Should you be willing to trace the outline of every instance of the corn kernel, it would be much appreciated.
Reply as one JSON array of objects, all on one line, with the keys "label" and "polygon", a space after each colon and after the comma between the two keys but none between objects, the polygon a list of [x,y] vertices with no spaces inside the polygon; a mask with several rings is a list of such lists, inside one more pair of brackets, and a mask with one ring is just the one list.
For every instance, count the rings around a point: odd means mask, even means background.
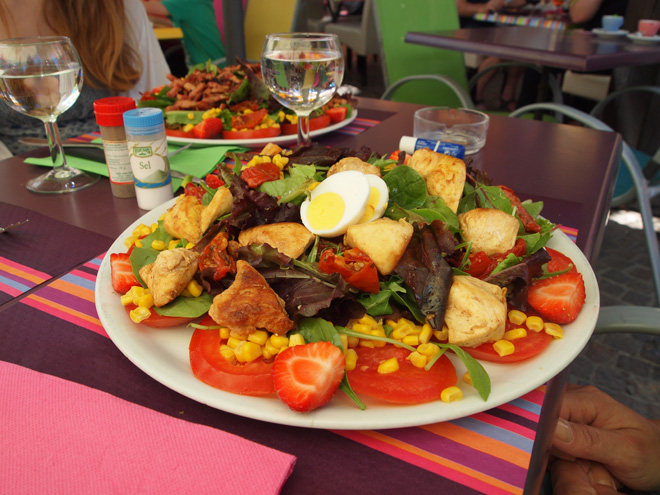
[{"label": "corn kernel", "polygon": [[221,356],[223,356],[225,360],[232,364],[236,361],[236,357],[233,349],[230,347],[226,345],[221,345],[220,348],[220,352]]},{"label": "corn kernel", "polygon": [[562,327],[555,323],[549,322],[544,323],[544,329],[547,334],[550,335],[556,339],[560,339],[564,336]]},{"label": "corn kernel", "polygon": [[135,243],[134,244],[136,247],[141,248],[143,247],[143,244],[140,239],[136,239]]},{"label": "corn kernel", "polygon": [[148,308],[141,307],[137,307],[129,312],[129,316],[132,321],[136,323],[139,323],[150,317],[151,313]]},{"label": "corn kernel", "polygon": [[471,376],[468,371],[466,371],[463,376],[462,379],[465,383],[469,385],[473,385],[473,383],[471,377]]},{"label": "corn kernel", "polygon": [[308,186],[308,190],[311,191],[317,187],[320,183],[321,182],[316,181],[314,182]]},{"label": "corn kernel", "polygon": [[134,245],[136,240],[137,240],[137,237],[133,236],[130,236],[126,238],[124,242],[124,246],[128,249],[129,249]]},{"label": "corn kernel", "polygon": [[177,239],[173,239],[169,241],[168,245],[168,249],[170,250],[175,249],[180,240]]},{"label": "corn kernel", "polygon": [[517,328],[508,331],[504,333],[503,339],[508,340],[513,340],[525,337],[527,336],[527,331],[523,328]]},{"label": "corn kernel", "polygon": [[151,244],[151,248],[156,250],[161,251],[165,249],[166,245],[164,241],[160,240],[153,240]]},{"label": "corn kernel", "polygon": [[402,340],[403,343],[408,345],[415,346],[419,345],[419,339],[417,335],[406,335]]},{"label": "corn kernel", "polygon": [[241,342],[245,341],[232,335],[227,339],[227,345],[235,350]]},{"label": "corn kernel", "polygon": [[289,340],[286,336],[272,335],[271,335],[269,339],[270,342],[275,348],[280,349],[285,346],[288,346],[289,342]]},{"label": "corn kernel", "polygon": [[348,336],[345,334],[339,334],[340,339],[342,344],[342,348],[344,351],[345,353],[348,348]]},{"label": "corn kernel", "polygon": [[133,304],[133,298],[128,292],[127,294],[123,294],[120,299],[123,306],[127,306],[128,305]]},{"label": "corn kernel", "polygon": [[375,328],[379,326],[378,322],[370,315],[366,314],[358,320],[357,321],[362,324],[371,326],[371,327]]},{"label": "corn kernel", "polygon": [[527,318],[526,323],[527,328],[533,331],[538,332],[544,329],[544,323],[543,321],[540,317],[536,316],[531,316]]},{"label": "corn kernel", "polygon": [[501,357],[512,354],[515,350],[515,347],[513,343],[507,340],[498,340],[493,344],[493,348],[498,354]]},{"label": "corn kernel", "polygon": [[257,344],[261,346],[265,345],[267,340],[268,340],[268,332],[267,332],[263,330],[256,330],[256,331],[248,335],[247,340]]},{"label": "corn kernel", "polygon": [[263,347],[264,358],[265,357],[267,353],[268,355],[273,356],[277,355],[280,351],[280,349],[276,347],[272,344],[270,340],[269,339]]},{"label": "corn kernel", "polygon": [[190,120],[194,120],[195,118],[195,114],[193,112],[189,112],[187,115],[187,118]]},{"label": "corn kernel", "polygon": [[140,297],[137,302],[137,306],[142,307],[147,309],[152,307],[154,303],[153,295],[150,293],[146,293]]},{"label": "corn kernel", "polygon": [[345,357],[345,361],[346,371],[351,371],[355,369],[358,357],[357,352],[353,349],[347,349]]},{"label": "corn kernel", "polygon": [[305,343],[304,337],[300,334],[294,334],[289,337],[289,346],[302,345],[306,344]]},{"label": "corn kernel", "polygon": [[424,367],[427,363],[427,356],[422,354],[417,351],[414,351],[409,354],[407,359],[416,367],[419,368],[424,368]]},{"label": "corn kernel", "polygon": [[203,291],[203,287],[196,281],[195,280],[191,280],[186,287],[187,291],[189,292],[192,297],[200,297]]},{"label": "corn kernel", "polygon": [[370,325],[363,324],[359,323],[354,323],[352,326],[352,330],[356,331],[357,332],[365,334],[369,334],[372,328]]},{"label": "corn kernel", "polygon": [[374,340],[364,339],[360,339],[359,342],[359,347],[373,348],[377,347],[375,346],[375,342]]},{"label": "corn kernel", "polygon": [[225,327],[221,327],[219,330],[219,334],[221,339],[223,340],[227,340],[230,336],[230,332],[229,328]]},{"label": "corn kernel", "polygon": [[422,327],[422,328],[419,335],[419,340],[421,344],[425,344],[429,342],[433,333],[432,327],[429,323],[425,323]]},{"label": "corn kernel", "polygon": [[395,372],[399,370],[399,366],[398,362],[396,358],[391,358],[384,361],[379,364],[376,371],[380,374],[387,374]]},{"label": "corn kernel", "polygon": [[459,400],[463,399],[463,394],[460,388],[455,386],[451,386],[444,389],[441,393],[441,401],[448,403]]},{"label": "corn kernel", "polygon": [[448,327],[444,325],[443,326],[442,330],[434,330],[433,333],[434,338],[438,340],[439,341],[444,341],[448,340]]},{"label": "corn kernel", "polygon": [[440,351],[439,347],[436,345],[429,343],[421,343],[417,348],[417,352],[428,357],[433,357],[436,353]]},{"label": "corn kernel", "polygon": [[358,346],[359,344],[360,339],[356,337],[349,336],[348,339],[348,348],[354,348]]},{"label": "corn kernel", "polygon": [[246,340],[241,342],[234,350],[236,357],[239,362],[250,362],[262,356],[262,350],[261,346],[255,343]]},{"label": "corn kernel", "polygon": [[515,325],[521,325],[525,322],[527,318],[526,314],[518,310],[510,310],[508,313],[508,319]]},{"label": "corn kernel", "polygon": [[281,169],[288,164],[289,160],[289,158],[283,157],[279,154],[278,154],[276,155],[275,155],[272,161],[275,165],[276,165]]},{"label": "corn kernel", "polygon": [[262,357],[266,360],[268,360],[272,358],[277,354],[275,353],[276,354],[271,353],[265,346],[261,348],[262,353]]},{"label": "corn kernel", "polygon": [[194,243],[188,242],[185,247],[187,249],[192,249],[194,247]]},{"label": "corn kernel", "polygon": [[141,237],[149,235],[151,232],[151,227],[143,224],[141,224],[138,226],[139,232],[139,236]]}]

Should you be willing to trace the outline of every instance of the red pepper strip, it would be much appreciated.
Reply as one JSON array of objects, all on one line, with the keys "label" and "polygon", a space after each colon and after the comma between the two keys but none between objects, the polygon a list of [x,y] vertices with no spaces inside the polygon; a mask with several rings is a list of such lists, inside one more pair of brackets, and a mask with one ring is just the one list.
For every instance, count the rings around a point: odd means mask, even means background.
[{"label": "red pepper strip", "polygon": [[541,232],[541,227],[531,215],[527,211],[522,204],[521,200],[517,197],[511,189],[505,186],[498,186],[504,193],[515,208],[520,219],[526,231],[538,233]]},{"label": "red pepper strip", "polygon": [[357,248],[353,248],[344,252],[344,256],[335,255],[333,251],[329,249],[322,252],[319,264],[319,270],[324,273],[339,273],[346,282],[357,289],[364,292],[375,293],[379,293],[379,283],[377,270],[372,260],[365,254]]},{"label": "red pepper strip", "polygon": [[228,234],[225,232],[221,232],[205,247],[199,261],[199,270],[203,272],[205,268],[209,268],[213,270],[213,279],[218,282],[229,273],[236,273],[236,264],[234,259],[227,253],[228,239]]},{"label": "red pepper strip", "polygon": [[248,185],[251,188],[256,188],[266,182],[280,179],[280,170],[278,166],[270,162],[265,162],[243,169],[240,176]]},{"label": "red pepper strip", "polygon": [[488,256],[485,252],[481,251],[475,253],[471,253],[469,257],[471,262],[470,267],[465,271],[474,277],[483,279],[490,275],[497,265],[506,258],[509,254],[513,254],[518,257],[523,257],[526,253],[526,242],[522,239],[517,239],[513,248],[503,253],[499,253]]}]

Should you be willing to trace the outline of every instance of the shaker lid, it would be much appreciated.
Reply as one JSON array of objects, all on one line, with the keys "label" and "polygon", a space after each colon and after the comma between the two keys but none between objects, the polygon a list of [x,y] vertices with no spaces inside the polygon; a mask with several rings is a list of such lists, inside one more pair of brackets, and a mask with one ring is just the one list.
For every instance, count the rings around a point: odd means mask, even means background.
[{"label": "shaker lid", "polygon": [[130,97],[120,96],[113,96],[100,99],[94,102],[94,110],[96,117],[97,124],[100,126],[105,126],[116,127],[124,125],[123,118],[123,113],[136,108],[136,103],[134,99]]},{"label": "shaker lid", "polygon": [[163,112],[160,108],[147,107],[131,110],[123,114],[124,125],[127,127],[138,128],[145,128],[164,124],[164,117]]}]

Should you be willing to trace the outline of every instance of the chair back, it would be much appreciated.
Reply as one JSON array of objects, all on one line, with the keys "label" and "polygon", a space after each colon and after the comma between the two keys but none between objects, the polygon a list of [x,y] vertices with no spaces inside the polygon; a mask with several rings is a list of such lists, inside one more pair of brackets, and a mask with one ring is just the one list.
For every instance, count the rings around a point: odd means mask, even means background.
[{"label": "chair back", "polygon": [[299,0],[248,0],[244,18],[245,53],[247,60],[255,62],[260,60],[266,34],[293,32],[296,18],[296,13],[299,6]]},{"label": "chair back", "polygon": [[[448,76],[467,92],[468,84],[463,54],[457,51],[445,50],[407,43],[405,41],[406,33],[410,31],[429,31],[459,29],[459,19],[455,1],[440,0],[374,0],[376,21],[385,88],[408,76],[427,74]],[[461,103],[454,90],[431,79],[419,79],[399,87],[388,99],[427,105],[438,105],[458,107]]]},{"label": "chair back", "polygon": [[323,0],[300,0],[298,9],[297,10],[293,30],[296,32],[324,32],[325,24],[330,23],[329,15],[326,10],[325,5]]}]

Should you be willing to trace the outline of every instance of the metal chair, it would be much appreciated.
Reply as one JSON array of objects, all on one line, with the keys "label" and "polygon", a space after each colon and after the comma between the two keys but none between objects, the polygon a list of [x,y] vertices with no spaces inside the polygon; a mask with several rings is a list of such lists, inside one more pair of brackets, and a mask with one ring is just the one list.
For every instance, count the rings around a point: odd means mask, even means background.
[{"label": "metal chair", "polygon": [[[622,144],[622,161],[633,179],[633,189],[641,212],[646,240],[650,258],[653,278],[656,290],[657,300],[660,300],[660,249],[653,225],[653,215],[650,202],[652,195],[641,167],[633,151],[625,141]],[[636,332],[660,334],[660,308],[654,307],[630,306],[608,306],[601,307],[595,333]],[[612,128],[592,115],[586,113],[566,105],[551,103],[536,103],[517,109],[509,115],[513,117],[518,117],[526,113],[537,111],[546,111],[561,114],[588,127],[599,130],[615,132]]]}]

